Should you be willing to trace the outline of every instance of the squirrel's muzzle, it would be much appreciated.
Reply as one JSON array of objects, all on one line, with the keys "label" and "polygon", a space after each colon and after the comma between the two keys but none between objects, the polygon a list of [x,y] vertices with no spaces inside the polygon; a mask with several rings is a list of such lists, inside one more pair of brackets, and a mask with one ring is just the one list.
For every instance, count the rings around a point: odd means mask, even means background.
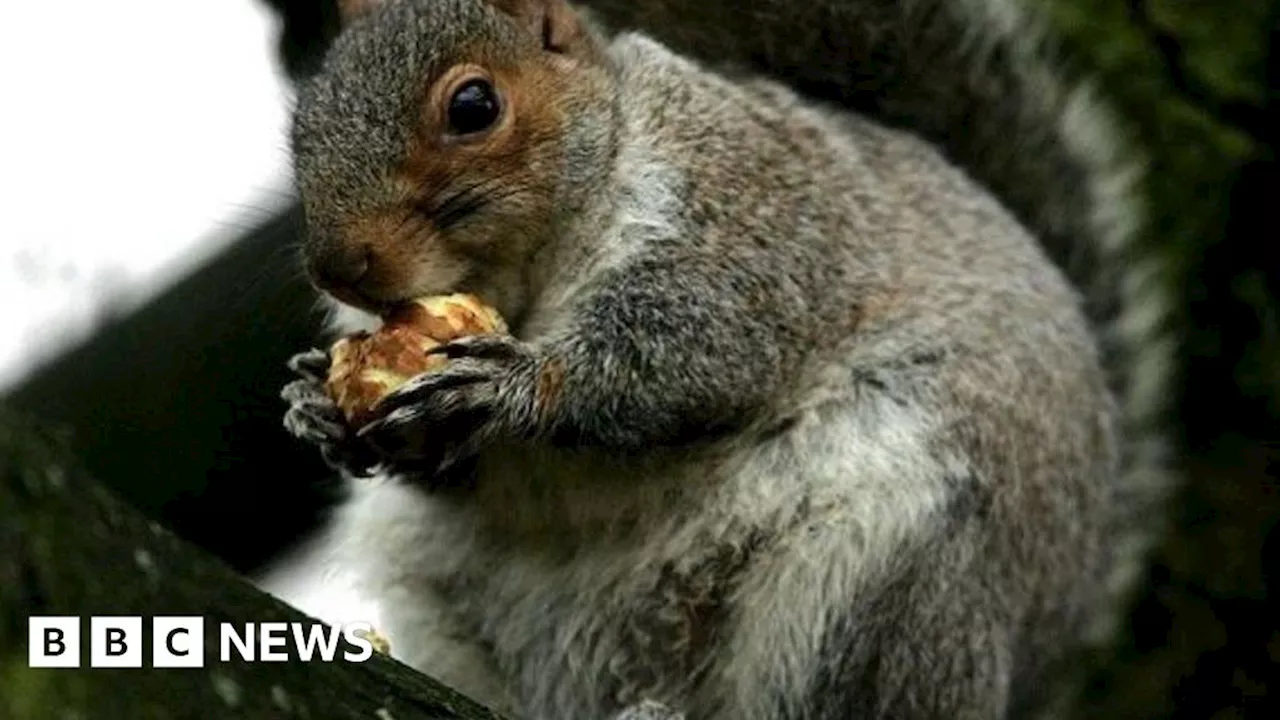
[{"label": "squirrel's muzzle", "polygon": [[372,251],[367,245],[338,243],[322,248],[309,249],[307,260],[307,269],[315,284],[324,290],[340,296],[358,292],[360,284],[369,274]]}]

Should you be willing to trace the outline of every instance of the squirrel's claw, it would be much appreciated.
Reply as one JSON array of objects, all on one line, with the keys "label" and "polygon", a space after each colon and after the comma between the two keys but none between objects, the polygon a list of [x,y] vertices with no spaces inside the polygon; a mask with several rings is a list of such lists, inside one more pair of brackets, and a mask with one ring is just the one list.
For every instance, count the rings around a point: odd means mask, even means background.
[{"label": "squirrel's claw", "polygon": [[387,417],[402,409],[411,408],[438,394],[442,391],[485,381],[491,379],[494,373],[489,364],[479,361],[464,359],[458,359],[442,370],[428,372],[417,376],[378,402],[373,409],[380,416]]},{"label": "squirrel's claw", "polygon": [[342,440],[346,434],[340,411],[316,383],[304,379],[289,383],[281,392],[281,396],[290,406],[285,416],[285,427],[294,435],[315,442]]},{"label": "squirrel's claw", "polygon": [[319,448],[327,465],[353,477],[369,476],[373,471],[378,459],[372,449],[359,442],[350,431],[341,412],[332,399],[323,389],[323,381],[328,369],[329,357],[322,351],[315,350],[292,357],[288,366],[302,377],[286,385],[279,395],[290,405],[284,416],[284,426],[290,434]]},{"label": "squirrel's claw", "polygon": [[481,334],[457,339],[432,349],[426,354],[443,354],[450,359],[466,357],[481,359],[508,360],[521,358],[529,353],[525,344],[511,336],[498,334]]},{"label": "squirrel's claw", "polygon": [[443,369],[422,374],[383,399],[374,409],[381,416],[359,430],[358,436],[394,462],[432,466],[437,473],[475,454],[492,442],[522,434],[532,421],[535,386],[533,352],[526,343],[499,336],[477,336],[445,345],[442,351],[455,358]]},{"label": "squirrel's claw", "polygon": [[320,406],[294,405],[286,411],[284,422],[286,430],[296,437],[316,445],[320,445],[343,442],[344,432],[340,424],[331,420]]},{"label": "squirrel's claw", "polygon": [[331,359],[327,351],[317,349],[312,349],[292,356],[288,362],[288,367],[295,373],[304,378],[317,382],[324,382],[327,377],[331,363]]},{"label": "squirrel's claw", "polygon": [[497,413],[494,370],[484,361],[458,360],[445,370],[425,374],[386,398],[376,407],[383,416],[361,428],[356,435],[396,462],[408,461],[417,464],[435,464],[441,472],[468,448],[479,446],[494,433]]}]

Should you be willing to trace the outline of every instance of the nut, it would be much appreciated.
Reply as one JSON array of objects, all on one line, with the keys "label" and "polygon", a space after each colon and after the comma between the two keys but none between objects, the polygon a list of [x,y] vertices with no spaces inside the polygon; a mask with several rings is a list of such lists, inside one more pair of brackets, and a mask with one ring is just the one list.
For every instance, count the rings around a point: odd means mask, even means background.
[{"label": "nut", "polygon": [[472,295],[456,294],[416,299],[394,310],[384,318],[383,326],[374,333],[360,333],[340,339],[331,348],[331,366],[325,389],[351,424],[358,427],[373,419],[372,409],[381,400],[415,376],[444,366],[449,361],[442,355],[427,355],[428,351],[442,344],[472,335],[507,332],[507,326],[495,310],[485,305]]}]

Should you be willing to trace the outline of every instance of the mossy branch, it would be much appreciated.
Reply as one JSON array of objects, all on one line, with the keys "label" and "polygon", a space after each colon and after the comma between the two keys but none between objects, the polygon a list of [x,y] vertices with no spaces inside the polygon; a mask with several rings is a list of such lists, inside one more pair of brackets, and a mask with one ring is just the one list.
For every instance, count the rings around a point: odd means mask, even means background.
[{"label": "mossy branch", "polygon": [[[219,662],[219,622],[316,622],[255,588],[212,556],[187,544],[118,499],[69,460],[65,443],[53,433],[36,429],[32,421],[0,408],[0,507],[5,521],[0,527],[0,717],[16,720],[194,718],[226,717],[279,720],[286,718],[406,720],[418,719],[501,720],[496,715],[429,678],[377,653],[364,663],[334,662]],[[88,619],[82,620],[81,669],[28,668],[27,621],[31,615],[141,615],[145,632],[142,669],[88,669]],[[151,669],[149,619],[159,614],[206,617],[205,667],[197,669]]]}]

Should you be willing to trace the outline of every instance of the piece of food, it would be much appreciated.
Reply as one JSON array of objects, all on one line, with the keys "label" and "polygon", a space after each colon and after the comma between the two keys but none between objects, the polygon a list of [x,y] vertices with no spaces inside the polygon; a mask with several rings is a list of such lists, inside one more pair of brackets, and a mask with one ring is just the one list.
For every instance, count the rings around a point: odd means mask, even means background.
[{"label": "piece of food", "polygon": [[443,355],[427,355],[428,351],[444,343],[472,335],[507,332],[506,324],[495,310],[485,305],[472,295],[456,294],[421,298],[401,306],[383,318],[383,326],[374,333],[360,333],[338,340],[331,348],[331,366],[325,389],[351,424],[358,427],[372,419],[371,409],[382,399],[416,375],[441,367],[448,361]]},{"label": "piece of food", "polygon": [[369,641],[372,646],[374,651],[390,657],[391,652],[390,641],[376,629],[371,629],[367,631],[356,631],[356,635],[360,636]]}]

